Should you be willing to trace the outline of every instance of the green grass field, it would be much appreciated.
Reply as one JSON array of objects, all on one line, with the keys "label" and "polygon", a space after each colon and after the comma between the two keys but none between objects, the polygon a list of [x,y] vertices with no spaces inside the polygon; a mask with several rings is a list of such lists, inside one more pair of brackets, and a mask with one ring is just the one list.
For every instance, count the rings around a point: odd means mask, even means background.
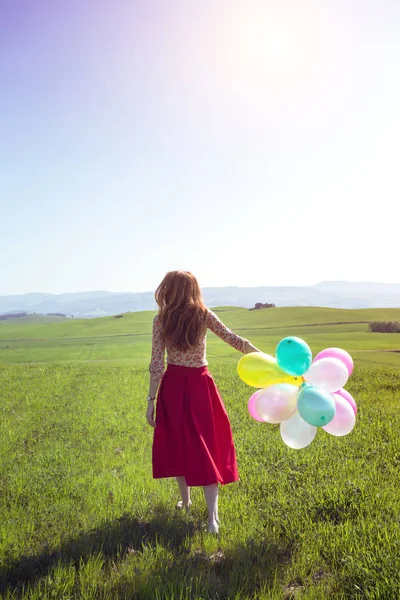
[{"label": "green grass field", "polygon": [[[78,319],[60,319],[52,317],[32,317],[0,322],[0,363],[83,361],[128,361],[141,367],[148,364],[153,312],[129,313],[122,318]],[[261,311],[250,311],[238,308],[222,307],[217,312],[228,326],[249,339],[264,351],[273,354],[279,340],[288,335],[296,335],[304,338],[315,353],[327,346],[339,346],[348,350],[359,365],[385,364],[400,367],[400,335],[372,333],[368,330],[369,322],[377,320],[400,320],[400,309],[343,310],[305,307],[293,308],[278,308]],[[232,359],[236,356],[235,351],[210,334],[207,354],[212,360]]]},{"label": "green grass field", "polygon": [[359,409],[355,431],[343,438],[335,438],[320,430],[312,445],[301,451],[290,450],[280,439],[279,427],[252,421],[246,408],[251,389],[238,379],[235,368],[240,355],[211,335],[209,339],[209,365],[221,392],[233,427],[241,481],[222,488],[220,496],[221,529],[219,539],[205,534],[206,512],[201,490],[193,490],[193,512],[187,517],[174,509],[178,496],[174,481],[151,479],[151,431],[145,420],[152,313],[131,314],[119,319],[73,320],[29,319],[0,323],[0,598],[5,599],[171,599],[367,599],[398,600],[400,596],[400,509],[399,476],[400,459],[399,376],[400,336],[368,333],[368,321],[400,319],[400,310],[334,311],[327,309],[275,309],[257,312],[225,308],[219,312],[225,323],[271,354],[277,342],[287,334],[303,336],[315,352],[326,346],[339,345],[350,351],[356,359],[356,369],[347,386],[357,400]]}]

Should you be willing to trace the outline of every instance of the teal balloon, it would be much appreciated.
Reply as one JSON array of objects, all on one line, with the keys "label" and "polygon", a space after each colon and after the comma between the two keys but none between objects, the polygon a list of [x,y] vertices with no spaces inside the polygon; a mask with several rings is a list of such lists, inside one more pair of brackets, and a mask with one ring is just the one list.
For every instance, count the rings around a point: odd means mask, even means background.
[{"label": "teal balloon", "polygon": [[327,392],[313,386],[309,385],[307,386],[301,387],[297,403],[298,412],[303,419],[310,424],[316,426],[325,426],[335,417],[336,407],[333,396]]},{"label": "teal balloon", "polygon": [[312,361],[312,353],[310,348],[306,342],[300,338],[296,337],[286,337],[278,345],[276,351],[276,359],[278,364],[284,371],[293,376],[298,376],[302,375],[310,368]]}]

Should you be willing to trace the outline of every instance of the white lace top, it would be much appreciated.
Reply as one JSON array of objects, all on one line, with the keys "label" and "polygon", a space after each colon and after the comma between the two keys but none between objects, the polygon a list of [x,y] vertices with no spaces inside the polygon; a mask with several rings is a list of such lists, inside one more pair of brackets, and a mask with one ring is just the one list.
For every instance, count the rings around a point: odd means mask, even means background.
[{"label": "white lace top", "polygon": [[[167,349],[167,364],[177,365],[197,368],[208,365],[206,357],[206,330],[200,340],[198,345],[187,350],[182,350],[175,348],[171,348]],[[160,381],[165,369],[165,346],[162,334],[159,316],[155,316],[153,323],[152,353],[149,371],[156,378]],[[249,341],[237,335],[224,325],[217,315],[208,309],[207,322],[207,328],[209,329],[224,341],[239,351],[244,353],[246,345]]]}]

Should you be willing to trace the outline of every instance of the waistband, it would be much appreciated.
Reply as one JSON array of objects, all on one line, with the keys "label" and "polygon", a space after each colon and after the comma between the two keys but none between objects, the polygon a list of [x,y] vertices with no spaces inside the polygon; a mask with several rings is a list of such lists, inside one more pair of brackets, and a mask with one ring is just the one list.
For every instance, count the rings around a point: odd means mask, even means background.
[{"label": "waistband", "polygon": [[167,366],[167,370],[170,371],[182,371],[195,372],[200,373],[209,371],[207,365],[199,367],[193,367],[181,365],[169,364],[168,362]]}]

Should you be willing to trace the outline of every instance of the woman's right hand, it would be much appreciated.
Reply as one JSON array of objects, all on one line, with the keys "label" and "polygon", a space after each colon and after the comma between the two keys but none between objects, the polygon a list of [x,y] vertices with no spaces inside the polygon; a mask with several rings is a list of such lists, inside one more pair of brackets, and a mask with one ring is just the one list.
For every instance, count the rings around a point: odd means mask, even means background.
[{"label": "woman's right hand", "polygon": [[149,425],[154,428],[156,427],[156,424],[154,420],[154,400],[150,400],[152,401],[148,401],[148,404],[146,414],[146,418]]}]

